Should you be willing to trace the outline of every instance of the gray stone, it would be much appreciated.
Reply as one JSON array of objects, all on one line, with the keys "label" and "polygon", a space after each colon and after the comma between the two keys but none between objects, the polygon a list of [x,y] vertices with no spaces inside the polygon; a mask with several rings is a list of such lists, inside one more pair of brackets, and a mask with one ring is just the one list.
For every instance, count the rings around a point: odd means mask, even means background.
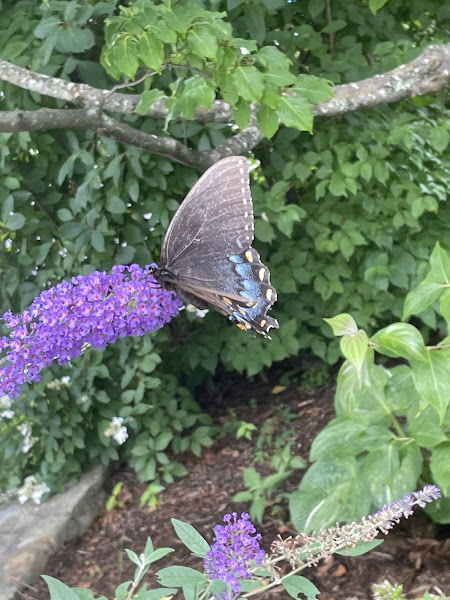
[{"label": "gray stone", "polygon": [[79,482],[65,492],[54,496],[41,505],[12,503],[0,510],[0,600],[13,600],[22,585],[42,574],[50,556],[66,541],[85,532],[97,515],[100,507],[104,504],[106,496],[103,486],[107,471],[107,467],[100,465],[83,476]]}]

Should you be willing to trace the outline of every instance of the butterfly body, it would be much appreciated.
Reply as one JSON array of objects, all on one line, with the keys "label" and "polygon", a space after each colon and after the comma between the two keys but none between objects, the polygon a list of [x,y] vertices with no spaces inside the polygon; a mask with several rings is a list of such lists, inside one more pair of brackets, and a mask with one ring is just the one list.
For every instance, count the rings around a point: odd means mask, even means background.
[{"label": "butterfly body", "polygon": [[209,304],[243,329],[256,331],[266,337],[271,327],[278,327],[277,321],[266,314],[276,299],[276,290],[271,286],[269,269],[260,261],[259,253],[250,246],[253,240],[253,207],[249,184],[248,166],[245,157],[229,157],[217,162],[198,180],[177,211],[166,233],[161,253],[162,267],[153,269],[154,278],[165,288],[174,290],[186,301],[201,309],[206,308]]}]

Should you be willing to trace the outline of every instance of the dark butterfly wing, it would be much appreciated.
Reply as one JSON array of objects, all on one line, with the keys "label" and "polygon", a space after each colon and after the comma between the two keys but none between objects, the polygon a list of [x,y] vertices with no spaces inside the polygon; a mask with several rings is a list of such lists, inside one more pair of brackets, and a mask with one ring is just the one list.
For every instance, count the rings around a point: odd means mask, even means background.
[{"label": "dark butterfly wing", "polygon": [[253,206],[250,192],[248,166],[245,157],[231,157],[219,161],[204,174],[192,189],[174,216],[166,235],[162,248],[163,274],[159,278],[162,284],[168,283],[188,301],[199,307],[204,307],[204,302],[208,302],[244,330],[253,329],[265,336],[271,327],[278,327],[277,321],[266,314],[276,299],[276,290],[270,284],[270,274],[268,269],[260,260],[259,254],[250,246],[253,239]]},{"label": "dark butterfly wing", "polygon": [[[249,184],[249,176],[247,160],[243,157],[236,156],[223,159],[216,163],[198,180],[176,212],[165,236],[161,253],[163,265],[171,271],[174,266],[180,271],[190,267],[197,270],[199,254],[205,254],[204,259],[212,260],[241,253],[250,246],[253,240],[253,207]],[[191,260],[194,253],[196,260]]]}]

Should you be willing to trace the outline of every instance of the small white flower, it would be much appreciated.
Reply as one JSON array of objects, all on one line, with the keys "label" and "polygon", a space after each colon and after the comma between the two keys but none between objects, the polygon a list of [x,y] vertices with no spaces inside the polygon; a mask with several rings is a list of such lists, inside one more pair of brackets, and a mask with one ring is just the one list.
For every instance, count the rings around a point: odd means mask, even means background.
[{"label": "small white flower", "polygon": [[12,246],[12,240],[9,238],[7,238],[4,243],[6,249],[10,249]]},{"label": "small white flower", "polygon": [[15,414],[14,411],[10,410],[5,410],[1,412],[0,413],[0,418],[11,419],[13,418]]},{"label": "small white flower", "polygon": [[17,428],[24,438],[22,449],[22,453],[27,453],[38,439],[37,437],[32,437],[32,427],[30,423],[26,422],[19,424]]},{"label": "small white flower", "polygon": [[205,316],[209,311],[209,309],[198,309],[198,308],[191,304],[186,304],[186,309],[188,312],[195,313],[197,317],[202,318],[206,317]]},{"label": "small white flower", "polygon": [[3,408],[9,409],[10,408],[12,404],[12,400],[9,396],[5,395],[4,395],[0,397],[0,407]]},{"label": "small white flower", "polygon": [[113,417],[111,421],[111,425],[106,429],[104,433],[106,437],[112,437],[120,446],[128,439],[129,435],[126,427],[122,425],[124,418],[122,417]]},{"label": "small white flower", "polygon": [[43,495],[49,492],[50,489],[46,483],[36,484],[36,477],[32,475],[25,478],[22,486],[17,491],[17,495],[19,503],[23,504],[30,500],[36,504],[40,504]]},{"label": "small white flower", "polygon": [[69,385],[70,381],[70,376],[63,376],[61,379],[61,384],[67,386]]},{"label": "small white flower", "polygon": [[247,48],[243,47],[240,47],[240,51],[242,55],[248,55],[250,52]]}]

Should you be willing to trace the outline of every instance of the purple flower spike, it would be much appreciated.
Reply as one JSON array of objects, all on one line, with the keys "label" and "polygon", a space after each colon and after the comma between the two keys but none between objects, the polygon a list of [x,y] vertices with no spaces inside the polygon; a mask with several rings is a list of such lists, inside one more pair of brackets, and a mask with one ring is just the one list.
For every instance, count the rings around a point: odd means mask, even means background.
[{"label": "purple flower spike", "polygon": [[238,597],[241,587],[238,578],[247,579],[251,577],[254,564],[261,565],[266,553],[260,548],[259,541],[262,535],[256,534],[256,529],[250,521],[250,516],[246,513],[241,513],[241,518],[237,520],[237,512],[223,516],[227,526],[216,525],[214,541],[204,560],[205,573],[212,579],[218,579],[229,585],[233,593]]},{"label": "purple flower spike", "polygon": [[0,348],[4,354],[0,362],[0,395],[19,396],[22,383],[34,381],[40,381],[40,371],[57,359],[61,365],[80,355],[85,344],[102,349],[120,337],[139,336],[162,327],[176,315],[183,303],[173,292],[162,289],[149,272],[149,265],[144,269],[135,264],[128,266],[121,265],[113,267],[111,275],[98,271],[86,276],[75,276],[70,283],[65,281],[43,292],[33,302],[30,309],[17,316],[8,311],[3,315],[4,322],[11,330],[10,335],[0,339]]}]

